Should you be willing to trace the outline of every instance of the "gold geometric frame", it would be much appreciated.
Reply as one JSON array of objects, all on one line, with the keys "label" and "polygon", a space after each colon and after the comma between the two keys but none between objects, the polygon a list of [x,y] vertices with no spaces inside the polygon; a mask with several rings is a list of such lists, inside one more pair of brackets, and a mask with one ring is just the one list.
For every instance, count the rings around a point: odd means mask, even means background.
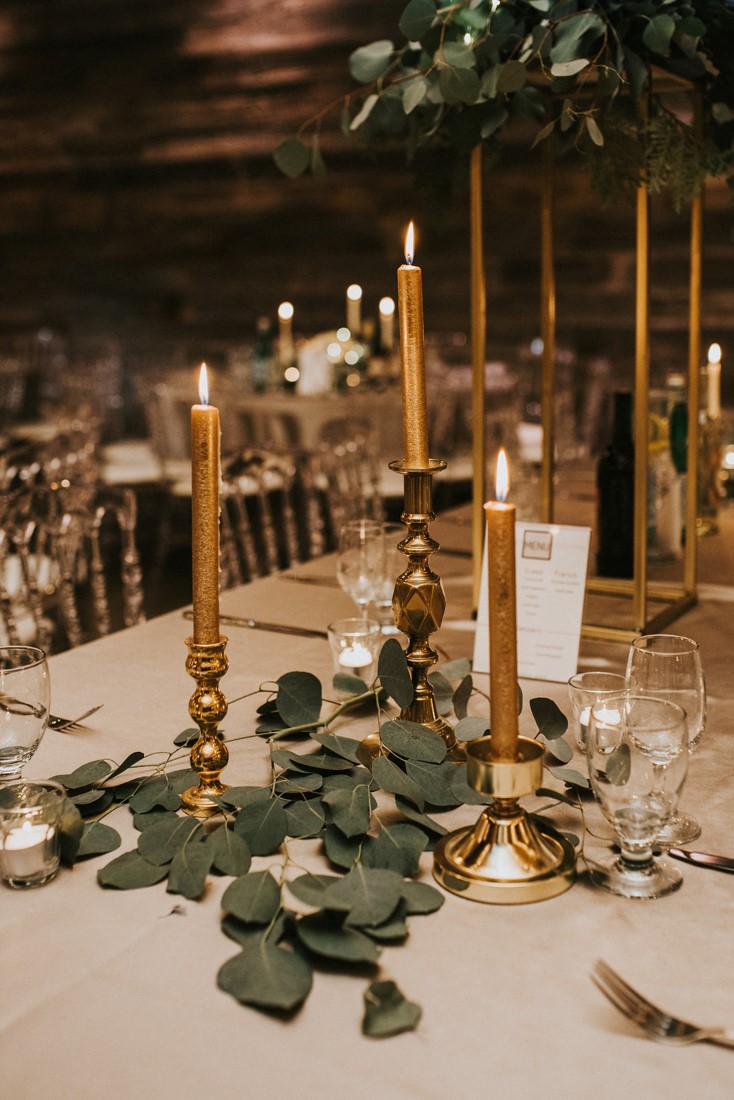
[{"label": "gold geometric frame", "polygon": [[[649,322],[649,198],[644,177],[638,185],[636,197],[636,257],[634,414],[635,480],[634,565],[632,581],[591,577],[587,583],[587,593],[631,599],[632,628],[583,623],[582,637],[617,642],[629,642],[639,635],[662,630],[697,602],[697,547],[696,543],[699,374],[701,326],[701,267],[703,196],[700,192],[691,202],[690,226],[687,471],[685,525],[688,536],[685,541],[682,582],[676,584],[649,581],[647,571],[647,504],[650,329]],[[482,554],[483,524],[482,504],[486,498],[485,471],[485,409],[484,364],[486,353],[486,304],[482,209],[483,205],[482,149],[479,145],[472,151],[470,166],[470,206],[473,411],[473,521],[474,606],[478,603]],[[554,204],[554,158],[552,140],[545,139],[541,200],[541,293],[540,314],[543,349],[541,365],[541,420],[543,437],[541,469],[541,522],[554,522],[555,422],[554,408],[556,338],[553,216]],[[662,92],[692,91],[690,84],[678,78],[655,74],[655,89]],[[693,90],[694,120],[699,133],[701,123],[700,94]],[[653,601],[667,605],[655,614],[649,616],[649,603]]]}]

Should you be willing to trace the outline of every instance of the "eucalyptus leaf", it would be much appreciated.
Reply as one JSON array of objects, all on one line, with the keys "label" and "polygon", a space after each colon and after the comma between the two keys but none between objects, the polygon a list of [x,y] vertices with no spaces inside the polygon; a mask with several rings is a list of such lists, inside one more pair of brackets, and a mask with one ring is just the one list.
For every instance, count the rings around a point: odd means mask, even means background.
[{"label": "eucalyptus leaf", "polygon": [[283,910],[269,926],[249,924],[242,921],[230,914],[225,915],[222,919],[221,926],[223,933],[243,947],[258,947],[262,940],[267,939],[272,946],[276,945],[283,937],[287,919],[287,914]]},{"label": "eucalyptus leaf", "polygon": [[77,793],[73,793],[69,796],[74,803],[79,808],[83,815],[88,816],[100,813],[112,803],[113,799],[112,792],[104,788],[93,788],[88,790]]},{"label": "eucalyptus leaf", "polygon": [[411,760],[440,763],[445,759],[447,752],[447,745],[440,735],[427,727],[418,723],[403,719],[385,721],[380,728],[380,737],[383,744],[392,752],[406,760]]},{"label": "eucalyptus leaf", "polygon": [[288,726],[297,726],[317,721],[320,715],[322,703],[322,688],[319,679],[310,672],[288,672],[276,680],[278,686],[277,701],[278,713]]},{"label": "eucalyptus leaf", "polygon": [[478,98],[481,90],[479,78],[475,70],[468,68],[455,68],[444,66],[440,69],[439,83],[445,102],[450,105],[455,105],[461,103],[470,104],[475,102]]},{"label": "eucalyptus leaf", "polygon": [[468,713],[468,704],[472,694],[473,688],[473,680],[471,674],[467,674],[463,678],[454,692],[452,700],[452,705],[457,719],[462,720],[466,718]]},{"label": "eucalyptus leaf", "polygon": [[340,920],[330,915],[318,913],[300,919],[296,923],[296,933],[301,943],[316,955],[349,963],[376,963],[379,957],[380,951],[372,939],[356,929],[343,925]]},{"label": "eucalyptus leaf", "polygon": [[367,785],[358,785],[351,790],[338,790],[332,791],[323,796],[322,801],[328,815],[330,823],[335,826],[348,838],[365,834],[369,828],[372,808],[376,805]]},{"label": "eucalyptus leaf", "polygon": [[291,777],[282,772],[275,785],[276,794],[281,797],[296,796],[315,792],[321,789],[323,785],[323,777],[317,773],[297,774]]},{"label": "eucalyptus leaf", "polygon": [[400,17],[399,28],[408,41],[419,42],[430,29],[436,16],[436,5],[434,0],[411,0]]},{"label": "eucalyptus leaf", "polygon": [[275,796],[274,798],[252,802],[239,810],[234,825],[235,832],[246,840],[253,855],[269,855],[277,851],[287,834],[288,820],[282,802]]},{"label": "eucalyptus leaf", "polygon": [[395,944],[404,942],[408,935],[407,914],[407,907],[404,899],[401,900],[397,908],[387,921],[378,926],[364,926],[362,930],[364,934],[380,943],[386,943]]},{"label": "eucalyptus leaf", "polygon": [[170,787],[176,794],[180,794],[192,786],[198,786],[200,779],[199,774],[191,766],[171,771],[166,773],[167,780]]},{"label": "eucalyptus leaf", "polygon": [[333,790],[348,790],[359,784],[367,785],[372,790],[379,788],[372,774],[367,768],[360,766],[352,768],[349,772],[331,773],[323,777],[322,793],[327,793]]},{"label": "eucalyptus leaf", "polygon": [[173,790],[165,777],[157,776],[143,780],[129,800],[130,809],[135,813],[145,813],[154,808],[169,810],[176,810],[180,808],[181,803],[179,795]]},{"label": "eucalyptus leaf", "polygon": [[320,908],[324,907],[324,894],[329,887],[340,880],[340,876],[306,873],[287,883],[288,890],[299,900],[310,906]]},{"label": "eucalyptus leaf", "polygon": [[325,817],[323,806],[319,800],[306,798],[293,802],[285,807],[287,823],[287,835],[296,838],[309,838],[318,836],[324,827]]},{"label": "eucalyptus leaf", "polygon": [[247,873],[234,880],[225,890],[221,904],[224,911],[247,923],[267,925],[279,910],[281,902],[281,893],[280,888],[269,871]]},{"label": "eucalyptus leaf", "polygon": [[455,68],[461,69],[474,68],[476,63],[476,58],[474,52],[471,47],[460,41],[446,41],[442,48],[442,57],[445,64]]},{"label": "eucalyptus leaf", "polygon": [[440,671],[435,671],[428,674],[428,679],[433,689],[436,706],[439,715],[446,717],[452,710],[453,688],[450,682]]},{"label": "eucalyptus leaf", "polygon": [[115,778],[134,765],[138,763],[145,758],[145,754],[140,750],[132,752],[106,776],[105,782],[109,782],[111,779]]},{"label": "eucalyptus leaf", "polygon": [[554,740],[563,736],[568,728],[568,720],[553,699],[541,698],[530,699],[530,708],[540,733],[548,740]]},{"label": "eucalyptus leaf", "polygon": [[205,844],[187,843],[179,850],[171,862],[167,885],[167,892],[181,895],[192,900],[199,898],[204,892],[208,875],[212,862],[212,852]]},{"label": "eucalyptus leaf", "polygon": [[383,825],[377,837],[369,837],[363,851],[362,862],[364,866],[372,868],[381,868],[394,871],[403,877],[409,877],[418,873],[420,862],[420,856],[427,846],[428,839],[424,831],[411,823],[399,823],[391,826]]},{"label": "eucalyptus leaf", "polygon": [[324,849],[327,857],[334,866],[347,870],[353,867],[360,854],[363,838],[347,838],[336,826],[327,826],[324,832]]},{"label": "eucalyptus leaf", "polygon": [[77,791],[96,783],[108,777],[112,771],[113,766],[108,760],[98,759],[82,765],[70,773],[52,776],[53,780],[61,784],[69,791]]},{"label": "eucalyptus leaf", "polygon": [[427,802],[435,806],[450,807],[457,806],[459,802],[451,788],[451,782],[455,774],[456,766],[449,762],[438,764],[412,760],[406,763],[407,774],[417,783]]},{"label": "eucalyptus leaf", "polygon": [[652,52],[665,57],[670,55],[671,41],[676,28],[676,23],[672,16],[667,14],[657,14],[650,19],[643,33],[642,39],[645,46]]},{"label": "eucalyptus leaf", "polygon": [[117,849],[121,843],[121,837],[116,830],[100,822],[93,822],[85,825],[77,853],[76,858],[81,859],[108,853]]},{"label": "eucalyptus leaf", "polygon": [[294,179],[303,174],[309,166],[310,156],[309,147],[296,138],[291,137],[280,143],[273,152],[273,159],[281,172],[290,179]]},{"label": "eucalyptus leaf", "polygon": [[587,67],[590,63],[587,58],[578,58],[571,60],[554,62],[551,67],[551,74],[555,77],[567,77],[574,76]]},{"label": "eucalyptus leaf", "polygon": [[442,836],[446,834],[447,830],[444,826],[429,816],[420,812],[407,800],[399,795],[395,795],[395,799],[396,807],[404,817],[428,831],[430,835]]},{"label": "eucalyptus leaf", "polygon": [[364,995],[364,1015],[362,1023],[362,1031],[365,1036],[377,1038],[388,1037],[405,1031],[414,1030],[420,1021],[422,1010],[417,1004],[407,1001],[394,981],[379,981],[371,984]]},{"label": "eucalyptus leaf", "polygon": [[300,955],[286,948],[273,945],[267,938],[263,937],[223,965],[218,972],[217,981],[219,987],[242,1003],[270,1009],[293,1010],[307,997],[312,985],[312,970],[310,964]]},{"label": "eucalyptus leaf", "polygon": [[[402,102],[406,116],[410,114],[425,100],[428,87],[428,82],[424,77],[418,76],[405,85]],[[427,0],[430,4],[433,0]]]},{"label": "eucalyptus leaf", "polygon": [[352,52],[349,58],[349,70],[351,75],[356,81],[366,84],[372,83],[384,73],[388,66],[395,48],[393,42],[385,39],[375,41]]},{"label": "eucalyptus leaf", "polygon": [[85,827],[79,811],[67,796],[62,805],[62,810],[59,825],[61,861],[66,865],[72,866],[77,856]]},{"label": "eucalyptus leaf", "polygon": [[471,661],[467,658],[458,658],[440,665],[440,670],[446,679],[452,682],[461,681],[467,676],[471,675]]},{"label": "eucalyptus leaf", "polygon": [[420,882],[405,882],[402,889],[407,915],[423,915],[435,912],[444,904],[445,896],[431,885]]},{"label": "eucalyptus leaf", "polygon": [[350,130],[355,131],[365,122],[378,102],[379,97],[375,94],[371,94],[366,97],[360,109],[353,118],[350,124]]},{"label": "eucalyptus leaf", "polygon": [[386,756],[379,756],[373,761],[372,773],[381,788],[387,792],[402,796],[414,804],[421,811],[425,805],[425,799],[418,783],[410,777],[390,759]]},{"label": "eucalyptus leaf", "polygon": [[222,824],[207,836],[205,845],[210,854],[212,868],[224,875],[237,877],[245,874],[249,871],[251,864],[251,851],[245,839],[229,828],[227,824]]},{"label": "eucalyptus leaf", "polygon": [[549,743],[546,740],[546,749],[555,764],[567,764],[573,759],[573,749],[565,739],[561,738],[557,738]]},{"label": "eucalyptus leaf", "polygon": [[331,732],[318,732],[313,734],[313,740],[320,744],[330,752],[356,764],[360,762],[359,752],[361,743],[357,739],[343,737]]},{"label": "eucalyptus leaf", "polygon": [[228,788],[219,798],[219,801],[226,806],[239,809],[254,803],[267,801],[273,796],[269,787],[241,786]]},{"label": "eucalyptus leaf", "polygon": [[408,707],[413,701],[414,688],[403,649],[396,638],[388,638],[381,648],[378,660],[378,675],[381,685],[398,706],[402,708]]},{"label": "eucalyptus leaf", "polygon": [[570,769],[565,767],[549,767],[549,770],[554,777],[558,778],[570,786],[575,787],[579,787],[585,790],[590,789],[589,779],[574,769]]},{"label": "eucalyptus leaf", "polygon": [[358,864],[342,878],[326,889],[324,896],[324,907],[348,907],[347,923],[352,926],[371,925],[379,925],[385,922],[395,910],[401,898],[403,882],[402,876],[390,870],[368,868]]},{"label": "eucalyptus leaf", "polygon": [[140,832],[151,827],[161,820],[169,816],[170,811],[159,809],[154,809],[145,813],[137,813],[133,815],[133,825],[136,830]]},{"label": "eucalyptus leaf", "polygon": [[628,782],[631,774],[631,754],[629,746],[623,743],[616,747],[609,757],[606,764],[606,775],[609,782],[616,786],[623,786]]},{"label": "eucalyptus leaf", "polygon": [[538,131],[531,145],[531,149],[534,149],[537,145],[551,134],[555,128],[557,119],[553,119]]},{"label": "eucalyptus leaf", "polygon": [[181,747],[192,747],[198,739],[200,734],[200,730],[194,727],[190,727],[185,729],[174,738],[174,745]]},{"label": "eucalyptus leaf", "polygon": [[367,684],[359,677],[353,674],[344,672],[338,672],[334,674],[332,681],[334,688],[346,696],[357,696],[362,694],[368,690]]},{"label": "eucalyptus leaf", "polygon": [[201,828],[200,824],[192,817],[169,813],[164,818],[141,833],[138,842],[138,852],[149,862],[156,865],[162,865],[171,862],[176,854],[186,842],[194,831]]},{"label": "eucalyptus leaf", "polygon": [[103,887],[123,890],[147,887],[155,884],[167,877],[169,870],[168,865],[158,866],[148,862],[136,851],[131,851],[123,854],[114,859],[98,871],[97,878],[99,885]]},{"label": "eucalyptus leaf", "polygon": [[323,773],[349,772],[353,766],[351,761],[328,750],[322,753],[293,754],[293,759],[299,769],[306,771],[311,770]]},{"label": "eucalyptus leaf", "polygon": [[586,128],[592,141],[596,146],[600,147],[605,144],[604,136],[597,122],[590,114],[585,117]]},{"label": "eucalyptus leaf", "polygon": [[470,716],[468,717],[463,717],[457,724],[454,731],[458,741],[469,741],[486,736],[489,732],[489,719],[478,716]]},{"label": "eucalyptus leaf", "polygon": [[509,60],[502,65],[499,73],[496,85],[496,90],[504,94],[517,92],[523,88],[527,81],[527,71],[526,67],[522,62],[514,60]]}]

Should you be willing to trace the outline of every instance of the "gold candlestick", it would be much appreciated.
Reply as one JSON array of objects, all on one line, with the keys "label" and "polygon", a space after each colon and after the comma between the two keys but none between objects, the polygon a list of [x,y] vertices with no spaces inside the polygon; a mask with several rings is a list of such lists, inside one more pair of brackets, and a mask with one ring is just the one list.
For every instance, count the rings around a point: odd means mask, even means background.
[{"label": "gold candlestick", "polygon": [[219,687],[219,680],[227,671],[228,663],[225,653],[227,638],[222,636],[216,643],[200,644],[191,637],[185,640],[190,652],[186,661],[186,670],[196,681],[196,688],[189,702],[189,713],[200,730],[199,738],[190,751],[191,765],[199,775],[199,784],[187,789],[181,796],[185,813],[198,817],[208,817],[221,811],[216,800],[228,787],[218,779],[229,758],[227,746],[217,728],[226,715],[228,707],[226,698]]},{"label": "gold candlestick", "polygon": [[476,825],[452,832],[441,838],[434,850],[434,877],[446,889],[463,897],[487,903],[514,904],[538,901],[554,897],[568,889],[575,880],[576,855],[571,844],[529,817],[517,804],[521,796],[533,793],[541,785],[544,747],[532,739],[518,738],[516,760],[497,760],[491,748],[491,736],[466,743],[467,781],[476,791],[493,797],[492,804],[483,810]]}]

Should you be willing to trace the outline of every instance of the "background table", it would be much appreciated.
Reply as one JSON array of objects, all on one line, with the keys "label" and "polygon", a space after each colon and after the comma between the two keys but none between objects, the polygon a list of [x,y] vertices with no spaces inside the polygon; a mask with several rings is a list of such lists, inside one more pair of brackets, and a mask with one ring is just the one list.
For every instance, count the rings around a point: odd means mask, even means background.
[{"label": "background table", "polygon": [[[616,898],[590,887],[583,873],[572,890],[549,902],[515,907],[484,906],[449,895],[437,915],[411,918],[407,944],[383,950],[379,973],[424,1007],[418,1031],[378,1042],[361,1037],[362,994],[373,976],[316,973],[313,991],[299,1014],[287,1022],[241,1006],[215,986],[217,969],[238,950],[219,930],[220,898],[230,879],[214,877],[200,903],[165,893],[165,884],[133,892],[102,891],[94,878],[109,856],[85,861],[36,892],[0,891],[0,1049],[3,1094],[16,1100],[156,1097],[162,1100],[209,1095],[438,1100],[483,1097],[691,1097],[731,1097],[734,1055],[708,1045],[676,1050],[646,1040],[609,1005],[588,978],[595,959],[603,957],[664,1006],[704,1022],[734,1024],[734,987],[730,968],[734,877],[686,866],[680,892],[650,904]],[[90,729],[64,734],[48,732],[28,772],[36,778],[66,771],[96,756],[120,760],[132,749],[168,749],[175,735],[190,724],[186,706],[193,684],[184,671],[188,622],[177,612],[52,659],[53,711],[68,715],[103,701]],[[685,789],[684,805],[704,822],[700,848],[731,853],[734,830],[730,709],[732,608],[725,600],[707,600],[675,626],[700,640],[709,688],[709,725]],[[326,641],[230,628],[225,692],[232,699],[291,669],[308,669],[330,681],[330,657]],[[222,611],[314,627],[353,610],[350,601],[335,587],[308,585],[279,575],[222,594]],[[439,552],[433,560],[445,583],[449,608],[438,641],[451,657],[472,654],[468,558]],[[266,745],[257,737],[235,744],[225,777],[232,783],[263,783],[268,777]],[[233,704],[225,726],[231,736],[253,731],[256,698]],[[582,667],[622,668],[625,648],[610,645],[583,652]],[[448,547],[466,545],[469,528],[447,521],[432,528]],[[523,683],[525,698],[551,693],[568,712],[564,685]],[[123,833],[123,852],[136,843],[129,813],[122,809],[109,820]],[[300,568],[298,573],[333,578],[333,561],[325,558]],[[466,808],[440,818],[451,826],[477,819],[477,808]],[[325,868],[312,842],[298,843],[308,867]],[[535,726],[526,708],[520,727],[532,735]],[[423,880],[431,881],[431,856],[423,856]]]}]

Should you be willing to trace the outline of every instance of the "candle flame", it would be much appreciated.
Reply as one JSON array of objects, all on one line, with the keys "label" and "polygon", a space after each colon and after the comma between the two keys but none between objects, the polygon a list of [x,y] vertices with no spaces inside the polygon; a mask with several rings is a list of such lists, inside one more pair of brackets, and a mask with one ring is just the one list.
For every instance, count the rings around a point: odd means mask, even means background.
[{"label": "candle flame", "polygon": [[390,317],[394,315],[395,309],[395,301],[390,297],[384,297],[380,299],[379,306],[379,312],[382,317]]},{"label": "candle flame", "polygon": [[280,304],[278,308],[278,316],[281,321],[291,320],[294,315],[294,307],[291,302],[285,301]]},{"label": "candle flame", "polygon": [[356,284],[352,284],[347,288],[346,295],[349,300],[355,302],[361,301],[362,297],[362,289],[360,285]]},{"label": "candle flame", "polygon": [[209,397],[207,371],[206,363],[201,364],[199,379],[199,393],[200,403],[204,405],[209,405]]},{"label": "candle flame", "polygon": [[414,239],[415,235],[414,223],[411,221],[406,232],[404,253],[406,262],[408,265],[412,265],[415,253]]},{"label": "candle flame", "polygon": [[509,491],[509,470],[507,458],[504,448],[501,448],[497,458],[495,489],[495,496],[497,501],[506,501]]},{"label": "candle flame", "polygon": [[717,343],[712,343],[708,351],[708,362],[716,364],[720,363],[722,354],[720,345]]}]

